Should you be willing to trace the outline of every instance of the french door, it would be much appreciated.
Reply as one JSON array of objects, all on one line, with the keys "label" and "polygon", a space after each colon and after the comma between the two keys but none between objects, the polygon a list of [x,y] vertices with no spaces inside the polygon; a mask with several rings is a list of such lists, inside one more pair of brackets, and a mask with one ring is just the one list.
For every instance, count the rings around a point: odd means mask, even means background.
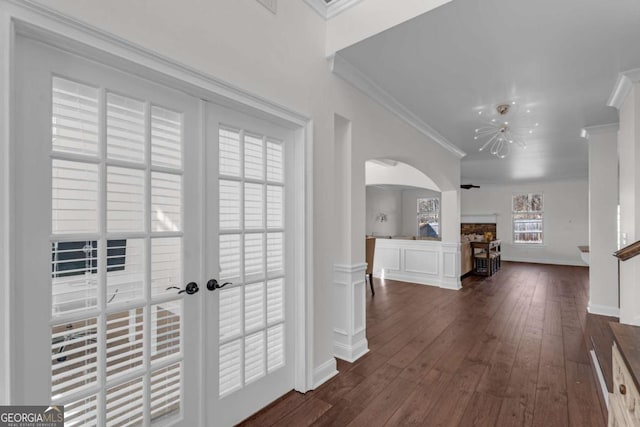
[{"label": "french door", "polygon": [[65,405],[66,425],[144,425],[225,426],[236,422],[293,388],[290,259],[287,173],[291,132],[255,118],[208,104],[194,97],[20,36],[16,42],[15,117],[13,153],[15,282],[12,287],[16,306],[14,321],[14,403]]},{"label": "french door", "polygon": [[209,104],[207,110],[207,186],[208,198],[207,217],[218,219],[208,222],[207,252],[215,262],[205,263],[208,277],[216,278],[221,287],[214,291],[214,298],[207,300],[207,325],[217,325],[207,329],[208,355],[206,365],[209,402],[207,414],[208,425],[233,425],[294,388],[293,329],[292,248],[294,244],[289,224],[293,222],[293,193],[290,179],[293,156],[291,131],[252,117]]}]

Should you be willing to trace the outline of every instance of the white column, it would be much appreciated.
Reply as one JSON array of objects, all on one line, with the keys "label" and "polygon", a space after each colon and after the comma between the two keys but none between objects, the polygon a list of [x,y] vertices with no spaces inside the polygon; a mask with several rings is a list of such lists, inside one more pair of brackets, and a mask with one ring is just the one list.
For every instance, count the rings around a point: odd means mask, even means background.
[{"label": "white column", "polygon": [[[636,242],[640,237],[640,167],[640,102],[640,70],[622,73],[619,78],[608,105],[614,106],[619,109],[619,115],[620,125],[618,138],[619,180],[620,230],[623,237],[622,246]],[[625,324],[640,325],[640,261],[640,257],[636,257],[620,263],[620,322]]]},{"label": "white column", "polygon": [[334,319],[334,328],[333,332],[334,342],[334,356],[349,362],[353,362],[368,352],[368,342],[366,338],[366,312],[365,301],[367,285],[365,279],[366,263],[351,265],[334,265],[333,315]]},{"label": "white column", "polygon": [[618,124],[607,125],[585,128],[585,133],[589,146],[589,296],[588,313],[619,317],[618,286],[618,266],[617,259],[612,255],[617,249],[617,216],[618,194],[618,176],[615,172],[618,167],[617,141],[618,137]]},{"label": "white column", "polygon": [[347,361],[352,362],[368,352],[368,344],[366,339],[365,272],[366,268],[365,257],[365,235],[364,216],[355,221],[353,211],[363,212],[365,204],[364,164],[354,167],[352,160],[352,126],[349,120],[336,114],[334,118],[335,158],[334,163],[336,171],[334,192],[336,213],[335,223],[337,239],[334,248],[335,259],[332,301],[334,356]]}]

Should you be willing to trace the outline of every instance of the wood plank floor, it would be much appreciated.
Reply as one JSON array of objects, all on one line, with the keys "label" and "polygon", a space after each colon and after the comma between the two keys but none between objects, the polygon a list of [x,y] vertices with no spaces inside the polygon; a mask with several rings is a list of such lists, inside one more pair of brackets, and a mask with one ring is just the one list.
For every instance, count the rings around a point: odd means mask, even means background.
[{"label": "wood plank floor", "polygon": [[367,334],[370,352],[353,364],[338,360],[338,375],[317,389],[306,394],[291,392],[241,424],[245,426],[487,426],[606,426],[605,417],[597,395],[597,382],[591,367],[585,338],[588,268],[504,262],[501,270],[491,278],[467,277],[462,291],[452,291],[426,286],[390,281],[375,283],[376,295],[367,294]]}]

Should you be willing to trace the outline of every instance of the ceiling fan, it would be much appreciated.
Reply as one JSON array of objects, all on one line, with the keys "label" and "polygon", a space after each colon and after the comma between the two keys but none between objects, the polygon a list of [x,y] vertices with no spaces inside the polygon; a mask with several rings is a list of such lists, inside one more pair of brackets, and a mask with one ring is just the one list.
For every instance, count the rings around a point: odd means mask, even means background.
[{"label": "ceiling fan", "polygon": [[463,184],[459,186],[463,189],[464,189],[468,190],[474,188],[480,188],[480,186],[479,185],[467,184]]}]

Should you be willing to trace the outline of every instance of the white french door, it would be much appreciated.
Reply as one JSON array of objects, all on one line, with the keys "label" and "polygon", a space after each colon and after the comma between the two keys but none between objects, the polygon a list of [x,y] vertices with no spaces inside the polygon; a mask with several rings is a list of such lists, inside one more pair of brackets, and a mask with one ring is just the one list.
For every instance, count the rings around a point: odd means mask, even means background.
[{"label": "white french door", "polygon": [[189,95],[21,36],[16,41],[13,153],[14,239],[14,276],[13,403],[65,405],[66,425],[142,425],[225,426],[235,424],[291,389],[294,383],[293,326],[293,235],[289,230],[294,218],[291,178],[293,132],[263,120],[207,103]]},{"label": "white french door", "polygon": [[208,346],[206,365],[207,377],[207,425],[233,425],[294,388],[293,326],[293,284],[292,278],[294,237],[290,231],[293,220],[293,192],[291,182],[293,159],[292,141],[294,132],[259,119],[208,104],[206,141],[207,153],[207,243],[211,262],[206,262],[207,277],[214,278],[220,287],[211,292],[214,298],[207,298],[207,325],[215,326],[206,330]]}]

